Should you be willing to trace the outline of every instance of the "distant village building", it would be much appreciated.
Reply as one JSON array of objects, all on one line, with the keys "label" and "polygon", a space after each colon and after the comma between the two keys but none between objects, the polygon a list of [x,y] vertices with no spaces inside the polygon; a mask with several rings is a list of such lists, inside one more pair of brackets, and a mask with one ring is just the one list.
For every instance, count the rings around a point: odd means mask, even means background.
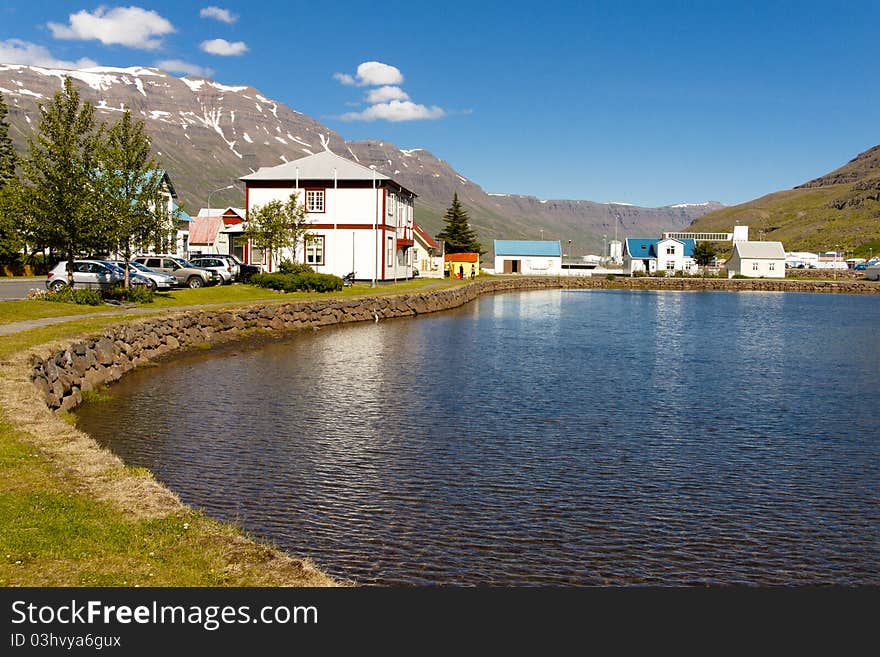
[{"label": "distant village building", "polygon": [[759,241],[734,241],[733,251],[726,264],[729,278],[738,275],[757,278],[785,278],[785,270],[786,254],[781,242]]},{"label": "distant village building", "polygon": [[790,268],[818,268],[819,260],[819,254],[808,252],[786,252],[786,265]]},{"label": "distant village building", "polygon": [[561,274],[562,268],[562,253],[561,242],[557,240],[494,240],[495,264],[494,270],[496,274],[555,275]]},{"label": "distant village building", "polygon": [[463,253],[445,254],[445,268],[449,273],[445,275],[455,278],[469,278],[480,274],[480,253],[471,252],[469,253]]},{"label": "distant village building", "polygon": [[442,246],[423,229],[418,224],[414,223],[413,228],[414,241],[413,250],[413,262],[421,277],[440,278],[444,277],[444,256]]},{"label": "distant village building", "polygon": [[189,254],[233,254],[244,262],[245,240],[243,232],[246,213],[245,208],[237,208],[229,207],[224,209],[201,208],[197,217],[190,224],[189,247]]},{"label": "distant village building", "polygon": [[671,275],[678,271],[689,273],[696,273],[697,267],[694,257],[695,240],[687,238],[676,239],[672,238],[647,239],[641,238],[629,238],[624,241],[623,266],[624,273],[631,275],[635,272],[644,272],[650,274],[660,271],[664,271]]},{"label": "distant village building", "polygon": [[[293,193],[306,208],[311,237],[306,245],[300,245],[296,253],[284,252],[281,257],[312,265],[316,271],[343,276],[354,270],[356,279],[388,280],[412,277],[412,248],[414,244],[414,200],[417,195],[386,175],[330,152],[326,151],[272,167],[264,167],[244,177],[247,213],[273,200],[286,202]],[[271,256],[244,243],[245,262],[262,265],[268,271],[275,271],[279,264]]]}]

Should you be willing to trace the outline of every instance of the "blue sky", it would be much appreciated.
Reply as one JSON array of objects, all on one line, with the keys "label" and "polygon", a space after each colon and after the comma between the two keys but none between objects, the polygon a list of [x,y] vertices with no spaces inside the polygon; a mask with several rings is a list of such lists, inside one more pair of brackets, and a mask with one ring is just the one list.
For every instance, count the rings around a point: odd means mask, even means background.
[{"label": "blue sky", "polygon": [[[797,184],[835,168],[880,141],[880,90],[875,69],[880,56],[876,30],[880,9],[878,2],[729,2],[385,2],[381,3],[225,2],[136,2],[124,5],[71,2],[0,2],[0,61],[10,58],[117,66],[172,64],[182,70],[207,71],[225,84],[248,84],[333,128],[347,139],[376,138],[406,148],[426,148],[490,192],[530,194],[538,197],[619,201],[649,206],[712,200],[733,204]],[[359,79],[357,67],[368,61],[386,65],[363,68]]]}]

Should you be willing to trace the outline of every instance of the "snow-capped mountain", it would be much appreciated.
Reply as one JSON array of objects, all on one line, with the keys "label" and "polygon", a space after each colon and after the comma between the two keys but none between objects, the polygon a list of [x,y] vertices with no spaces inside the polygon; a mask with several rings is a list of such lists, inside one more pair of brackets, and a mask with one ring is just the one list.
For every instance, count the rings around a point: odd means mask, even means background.
[{"label": "snow-capped mountain", "polygon": [[47,102],[62,86],[64,77],[69,75],[80,88],[82,97],[96,104],[98,118],[113,123],[126,106],[144,120],[161,164],[169,171],[184,207],[194,212],[207,203],[210,193],[212,205],[243,205],[241,185],[232,190],[220,189],[262,166],[272,166],[327,149],[377,169],[419,194],[415,217],[433,234],[442,226],[442,215],[456,191],[470,213],[481,240],[490,248],[492,238],[537,238],[541,229],[546,238],[573,239],[578,253],[596,249],[604,234],[613,235],[616,221],[619,235],[655,235],[661,230],[679,230],[703,214],[722,206],[714,203],[676,205],[663,208],[643,208],[631,205],[543,199],[507,194],[488,194],[477,184],[458,174],[451,166],[424,149],[402,149],[391,143],[376,141],[346,141],[339,133],[245,85],[233,86],[198,77],[177,78],[158,69],[142,67],[68,70],[0,63],[0,90],[7,102],[13,140],[21,152],[39,117],[37,102]]}]

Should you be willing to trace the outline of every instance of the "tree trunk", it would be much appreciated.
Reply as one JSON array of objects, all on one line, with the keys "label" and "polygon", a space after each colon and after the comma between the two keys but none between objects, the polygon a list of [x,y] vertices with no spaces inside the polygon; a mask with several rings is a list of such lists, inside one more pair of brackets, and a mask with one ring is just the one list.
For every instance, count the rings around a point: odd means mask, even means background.
[{"label": "tree trunk", "polygon": [[67,251],[67,273],[68,285],[72,288],[74,284],[74,255],[72,249],[68,248]]}]

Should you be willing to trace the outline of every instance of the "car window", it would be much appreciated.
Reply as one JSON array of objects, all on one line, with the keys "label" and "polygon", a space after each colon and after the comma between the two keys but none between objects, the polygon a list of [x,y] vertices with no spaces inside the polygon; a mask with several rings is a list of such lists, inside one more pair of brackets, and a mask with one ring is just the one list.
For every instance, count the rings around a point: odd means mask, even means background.
[{"label": "car window", "polygon": [[169,259],[164,259],[162,267],[170,269],[173,271],[179,269],[180,265],[176,261]]},{"label": "car window", "polygon": [[74,265],[74,271],[80,273],[89,273],[89,263],[76,262]]},{"label": "car window", "polygon": [[147,259],[146,265],[149,269],[153,267],[158,268],[162,267],[162,263],[161,259],[156,258]]}]

